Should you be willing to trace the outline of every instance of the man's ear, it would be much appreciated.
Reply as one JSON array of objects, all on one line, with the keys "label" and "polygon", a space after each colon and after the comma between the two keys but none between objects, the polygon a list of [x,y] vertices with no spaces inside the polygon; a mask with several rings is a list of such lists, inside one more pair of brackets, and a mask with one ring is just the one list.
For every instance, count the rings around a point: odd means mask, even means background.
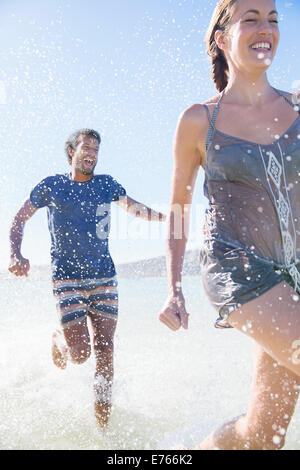
[{"label": "man's ear", "polygon": [[68,146],[68,153],[71,160],[73,156],[74,155],[74,151],[72,147],[70,146]]},{"label": "man's ear", "polygon": [[217,45],[219,49],[224,50],[224,49],[226,45],[225,35],[223,31],[221,30],[217,30],[215,33],[214,38]]}]

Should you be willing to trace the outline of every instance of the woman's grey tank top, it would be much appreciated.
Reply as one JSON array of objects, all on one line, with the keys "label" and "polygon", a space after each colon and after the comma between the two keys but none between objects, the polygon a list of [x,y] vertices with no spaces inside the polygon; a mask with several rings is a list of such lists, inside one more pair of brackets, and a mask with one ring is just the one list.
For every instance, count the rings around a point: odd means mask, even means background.
[{"label": "woman's grey tank top", "polygon": [[219,131],[215,127],[216,118],[223,94],[222,94],[211,118],[208,107],[204,105],[210,121],[210,127],[207,138],[206,149],[204,192],[209,201],[204,229],[206,240],[214,239],[235,247],[241,247],[267,262],[287,269],[292,277],[296,288],[300,289],[300,274],[295,265],[300,262],[300,109],[276,90],[299,114],[297,119],[283,135],[277,136],[272,144],[264,145],[238,138]]}]

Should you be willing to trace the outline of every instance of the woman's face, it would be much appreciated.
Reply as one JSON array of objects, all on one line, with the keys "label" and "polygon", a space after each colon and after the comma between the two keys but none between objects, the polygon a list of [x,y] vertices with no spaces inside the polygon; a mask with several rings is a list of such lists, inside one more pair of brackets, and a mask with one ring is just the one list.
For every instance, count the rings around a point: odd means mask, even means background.
[{"label": "woman's face", "polygon": [[226,33],[224,34],[219,33],[220,45],[224,52],[229,64],[240,69],[247,71],[255,69],[265,70],[269,67],[275,55],[279,40],[278,16],[275,5],[274,0],[238,0],[236,4],[236,8]]}]

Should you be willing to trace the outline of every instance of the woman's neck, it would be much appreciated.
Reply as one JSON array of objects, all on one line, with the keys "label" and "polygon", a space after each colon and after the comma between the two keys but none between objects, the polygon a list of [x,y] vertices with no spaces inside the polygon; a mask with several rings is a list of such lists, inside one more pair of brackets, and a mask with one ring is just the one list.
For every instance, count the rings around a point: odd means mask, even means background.
[{"label": "woman's neck", "polygon": [[250,105],[259,107],[265,105],[265,103],[273,99],[275,91],[269,83],[267,77],[266,73],[261,74],[252,74],[252,76],[240,73],[230,74],[229,81],[226,90],[226,94],[227,98],[232,98],[233,100],[245,105]]}]

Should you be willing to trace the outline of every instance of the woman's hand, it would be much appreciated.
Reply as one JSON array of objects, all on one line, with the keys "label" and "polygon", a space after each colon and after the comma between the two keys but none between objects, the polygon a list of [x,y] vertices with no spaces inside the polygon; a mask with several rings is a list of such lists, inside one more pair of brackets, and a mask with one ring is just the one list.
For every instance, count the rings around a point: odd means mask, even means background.
[{"label": "woman's hand", "polygon": [[185,301],[184,297],[182,293],[177,293],[179,294],[169,296],[167,299],[159,316],[159,320],[170,328],[171,330],[176,331],[182,326],[184,329],[188,329],[188,318],[189,314],[186,311],[185,305]]}]

